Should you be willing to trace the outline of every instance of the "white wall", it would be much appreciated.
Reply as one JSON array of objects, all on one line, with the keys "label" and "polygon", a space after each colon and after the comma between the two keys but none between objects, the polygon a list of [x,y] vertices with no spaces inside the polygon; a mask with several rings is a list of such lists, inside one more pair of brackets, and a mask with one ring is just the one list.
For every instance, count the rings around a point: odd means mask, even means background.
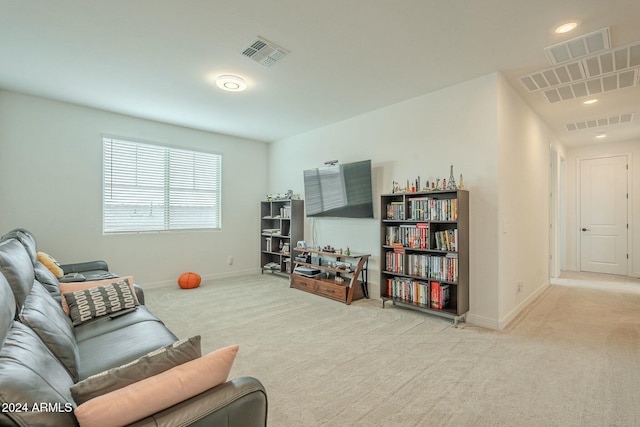
[{"label": "white wall", "polygon": [[[304,197],[302,170],[322,166],[325,160],[338,159],[343,163],[371,159],[374,170],[374,190],[376,218],[372,220],[346,219],[316,219],[317,243],[323,245],[330,244],[336,247],[350,246],[351,251],[369,253],[373,255],[370,265],[370,294],[375,298],[379,298],[380,242],[379,194],[391,192],[392,180],[403,182],[421,176],[423,181],[449,177],[449,166],[453,163],[456,180],[463,174],[466,188],[470,191],[470,253],[470,310],[469,321],[496,328],[498,324],[498,164],[497,141],[497,74],[492,74],[374,111],[316,130],[271,144],[269,151],[269,172],[270,192],[282,192],[290,189]],[[311,241],[311,226],[307,222],[305,232],[306,239]]]},{"label": "white wall", "polygon": [[[498,97],[499,171],[499,269],[500,329],[510,322],[523,308],[549,284],[550,222],[550,144],[558,145],[549,128],[519,96],[504,78],[500,76]],[[517,290],[520,281],[522,290]]]},{"label": "white wall", "polygon": [[[267,145],[259,142],[189,129],[49,100],[8,92],[0,92],[0,235],[16,227],[28,228],[37,237],[39,249],[49,253],[62,263],[101,259],[107,260],[112,271],[122,274],[133,274],[137,283],[174,282],[181,272],[196,271],[205,278],[258,271],[259,249],[259,202],[267,192]],[[129,234],[104,236],[102,231],[102,133],[189,148],[217,151],[223,155],[223,229],[215,232],[184,232]],[[235,258],[232,266],[226,265],[229,254]]]},{"label": "white wall", "polygon": [[567,270],[579,271],[578,253],[579,249],[578,232],[580,225],[578,215],[578,208],[579,198],[577,193],[579,168],[578,163],[580,158],[601,157],[623,155],[630,155],[629,173],[631,177],[631,188],[629,188],[629,197],[632,212],[629,224],[630,228],[629,250],[630,256],[630,274],[635,277],[640,277],[640,141],[605,144],[595,144],[580,148],[572,148],[567,151],[567,186],[568,190],[567,211]]}]

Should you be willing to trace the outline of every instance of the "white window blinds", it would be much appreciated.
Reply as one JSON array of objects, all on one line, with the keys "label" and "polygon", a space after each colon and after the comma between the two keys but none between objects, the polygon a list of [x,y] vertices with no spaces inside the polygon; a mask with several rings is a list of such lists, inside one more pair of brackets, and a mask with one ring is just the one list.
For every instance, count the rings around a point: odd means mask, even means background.
[{"label": "white window blinds", "polygon": [[103,192],[103,228],[105,233],[181,230],[190,229],[217,229],[221,227],[221,156],[216,154],[191,151],[110,138],[103,138]]}]

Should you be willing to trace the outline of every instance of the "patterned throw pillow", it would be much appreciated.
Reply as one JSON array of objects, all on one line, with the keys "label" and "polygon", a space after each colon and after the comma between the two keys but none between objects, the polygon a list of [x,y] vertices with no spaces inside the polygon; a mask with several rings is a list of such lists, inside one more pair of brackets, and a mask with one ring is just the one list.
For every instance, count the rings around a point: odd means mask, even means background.
[{"label": "patterned throw pillow", "polygon": [[132,309],[139,305],[136,297],[131,288],[127,279],[126,279],[107,285],[63,294],[64,297],[69,307],[70,315],[73,325],[77,326],[92,319],[125,310]]}]

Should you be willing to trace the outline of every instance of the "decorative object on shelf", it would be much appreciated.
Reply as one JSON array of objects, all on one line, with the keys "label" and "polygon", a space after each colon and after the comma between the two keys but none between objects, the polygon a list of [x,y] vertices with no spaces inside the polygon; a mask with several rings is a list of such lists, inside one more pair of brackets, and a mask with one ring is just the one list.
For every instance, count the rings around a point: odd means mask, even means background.
[{"label": "decorative object on shelf", "polygon": [[266,201],[279,201],[294,200],[298,200],[300,199],[299,195],[294,195],[292,190],[289,190],[285,193],[277,193],[267,194],[266,197]]},{"label": "decorative object on shelf", "polygon": [[306,249],[307,247],[307,242],[305,241],[298,241],[296,245],[297,248],[302,249]]},{"label": "decorative object on shelf", "polygon": [[449,180],[447,184],[446,190],[457,190],[457,186],[455,180],[453,172],[453,165],[451,165],[450,168],[450,173]]},{"label": "decorative object on shelf", "polygon": [[459,186],[458,189],[463,190],[465,189],[464,183],[463,176],[464,175],[460,174]]},{"label": "decorative object on shelf", "polygon": [[191,289],[199,287],[201,283],[201,277],[199,274],[192,272],[186,272],[181,275],[178,280],[178,283],[181,289]]},{"label": "decorative object on shelf", "polygon": [[345,251],[344,254],[348,256],[349,255],[351,254],[349,247],[350,246],[347,246]]},{"label": "decorative object on shelf", "polygon": [[282,253],[285,254],[289,254],[290,252],[290,244],[288,243],[284,243],[282,250]]}]

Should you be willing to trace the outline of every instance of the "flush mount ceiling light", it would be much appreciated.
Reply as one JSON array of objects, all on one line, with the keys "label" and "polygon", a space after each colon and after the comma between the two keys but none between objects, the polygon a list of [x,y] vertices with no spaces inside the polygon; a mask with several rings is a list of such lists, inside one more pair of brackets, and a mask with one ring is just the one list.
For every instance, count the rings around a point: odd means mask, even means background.
[{"label": "flush mount ceiling light", "polygon": [[556,27],[554,31],[557,34],[562,34],[567,33],[573,30],[578,26],[578,22],[566,22]]},{"label": "flush mount ceiling light", "polygon": [[242,78],[238,76],[232,75],[221,75],[216,78],[216,85],[220,88],[226,91],[237,92],[246,90],[247,86],[246,82]]},{"label": "flush mount ceiling light", "polygon": [[596,134],[595,138],[600,139],[606,138],[607,135],[604,133],[598,133],[600,134]]},{"label": "flush mount ceiling light", "polygon": [[598,101],[598,99],[589,99],[591,100],[584,101],[583,104],[587,105],[591,105],[597,103]]}]

